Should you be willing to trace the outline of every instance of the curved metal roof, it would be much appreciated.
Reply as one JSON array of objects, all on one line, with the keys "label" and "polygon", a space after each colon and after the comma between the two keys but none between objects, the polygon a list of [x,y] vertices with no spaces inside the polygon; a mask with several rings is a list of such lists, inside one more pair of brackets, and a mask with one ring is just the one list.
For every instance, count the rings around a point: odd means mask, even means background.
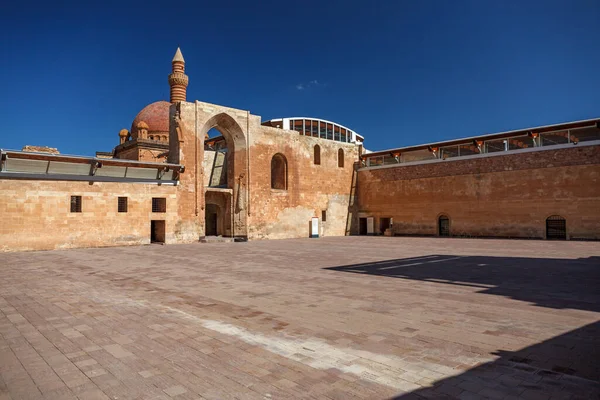
[{"label": "curved metal roof", "polygon": [[353,130],[341,124],[331,121],[319,118],[312,117],[308,117],[304,116],[306,117],[288,117],[271,119],[263,122],[263,124],[286,120],[299,120],[303,119],[308,120],[318,121],[331,124],[336,125],[353,133],[357,136],[362,139],[364,139],[364,137]]}]

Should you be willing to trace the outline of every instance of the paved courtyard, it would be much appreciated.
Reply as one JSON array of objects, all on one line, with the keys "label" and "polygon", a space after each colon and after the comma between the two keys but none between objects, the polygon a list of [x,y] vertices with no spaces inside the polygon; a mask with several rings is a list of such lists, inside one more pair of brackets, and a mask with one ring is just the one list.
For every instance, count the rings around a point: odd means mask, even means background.
[{"label": "paved courtyard", "polygon": [[343,237],[314,239],[110,248],[0,254],[0,399],[299,399],[415,399],[419,398],[502,399],[600,399],[600,243],[373,237]]}]

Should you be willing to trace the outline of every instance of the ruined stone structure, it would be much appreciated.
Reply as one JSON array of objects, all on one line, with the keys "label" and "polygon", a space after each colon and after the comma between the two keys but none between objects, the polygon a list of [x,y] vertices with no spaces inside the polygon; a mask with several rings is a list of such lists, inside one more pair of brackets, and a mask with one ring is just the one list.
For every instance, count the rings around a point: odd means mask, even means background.
[{"label": "ruined stone structure", "polygon": [[[177,49],[168,80],[171,90],[171,101],[157,101],[141,109],[128,129],[119,131],[119,142],[112,152],[98,152],[96,157],[78,157],[36,152],[1,151],[0,174],[0,251],[143,244],[152,242],[177,243],[198,241],[207,236],[221,236],[246,240],[358,234],[472,236],[580,239],[600,239],[600,120],[591,120],[371,153],[362,149],[363,137],[345,126],[318,118],[284,118],[265,121],[247,111],[197,101],[187,102],[186,91],[189,82],[182,53]],[[213,128],[220,132],[217,137],[208,137]]]}]

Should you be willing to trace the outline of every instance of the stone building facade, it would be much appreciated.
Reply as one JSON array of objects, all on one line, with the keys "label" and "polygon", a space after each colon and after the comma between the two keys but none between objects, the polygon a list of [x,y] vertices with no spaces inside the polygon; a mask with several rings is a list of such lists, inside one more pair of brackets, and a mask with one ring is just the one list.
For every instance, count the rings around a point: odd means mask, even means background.
[{"label": "stone building facade", "polygon": [[[0,176],[0,251],[31,250],[140,244],[194,242],[211,235],[246,240],[358,234],[478,236],[546,238],[549,217],[553,231],[566,224],[564,239],[600,239],[600,129],[596,120],[372,153],[362,150],[362,136],[338,124],[313,118],[287,118],[262,122],[261,117],[246,111],[198,101],[187,102],[186,91],[189,81],[183,56],[179,48],[172,62],[170,101],[157,101],[141,109],[129,128],[119,131],[119,143],[111,153],[99,152],[96,157],[77,157],[31,152],[1,151]],[[318,231],[313,230],[312,220],[318,219]],[[220,135],[208,137],[215,129]]]},{"label": "stone building facade", "polygon": [[355,223],[357,233],[359,233],[361,218],[364,231],[366,223],[372,221],[374,234],[384,234],[387,228],[394,235],[423,235],[434,236],[445,235],[440,230],[440,218],[449,220],[447,236],[526,238],[547,239],[547,220],[555,216],[564,218],[565,239],[600,239],[600,145],[586,146],[571,146],[537,152],[531,152],[431,163],[426,163],[384,168],[362,168],[358,174],[358,201],[360,205],[358,219]]}]

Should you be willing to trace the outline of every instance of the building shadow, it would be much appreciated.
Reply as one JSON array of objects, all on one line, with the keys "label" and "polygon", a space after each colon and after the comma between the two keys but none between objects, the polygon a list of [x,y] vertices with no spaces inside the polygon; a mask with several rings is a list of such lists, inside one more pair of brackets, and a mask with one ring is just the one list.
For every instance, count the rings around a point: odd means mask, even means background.
[{"label": "building shadow", "polygon": [[440,380],[427,387],[394,397],[393,400],[407,400],[428,398],[433,399],[579,399],[600,399],[600,373],[599,369],[600,351],[600,323],[596,322],[514,352],[501,350],[495,353],[499,358],[492,362],[486,363],[455,376]]},{"label": "building shadow", "polygon": [[[477,293],[494,295],[529,302],[536,306],[558,309],[575,309],[600,312],[600,257],[570,259],[439,255],[429,255],[420,257],[397,259],[327,268],[334,271],[480,288]],[[600,399],[600,322],[596,322],[517,351],[498,350],[494,354],[498,359],[459,373],[455,376],[439,380],[428,387],[397,396],[396,400],[431,398],[437,399],[450,398],[469,399],[502,398],[539,398]]]},{"label": "building shadow", "polygon": [[497,295],[532,303],[539,306],[560,309],[569,308],[600,312],[600,257],[593,257],[574,259],[526,258],[512,257],[466,256],[449,255],[431,255],[419,257],[398,259],[326,268],[334,271],[373,275],[481,288],[478,293]]}]

